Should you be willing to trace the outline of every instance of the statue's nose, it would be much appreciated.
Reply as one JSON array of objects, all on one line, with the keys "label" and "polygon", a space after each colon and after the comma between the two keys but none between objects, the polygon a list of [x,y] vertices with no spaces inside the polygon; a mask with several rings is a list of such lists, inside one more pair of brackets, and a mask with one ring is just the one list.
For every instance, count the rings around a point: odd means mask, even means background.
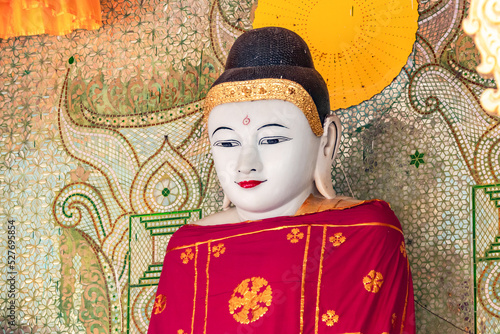
[{"label": "statue's nose", "polygon": [[260,172],[263,166],[260,157],[259,153],[256,147],[251,145],[243,146],[243,147],[239,156],[237,164],[237,171],[240,173],[248,174],[252,172]]}]

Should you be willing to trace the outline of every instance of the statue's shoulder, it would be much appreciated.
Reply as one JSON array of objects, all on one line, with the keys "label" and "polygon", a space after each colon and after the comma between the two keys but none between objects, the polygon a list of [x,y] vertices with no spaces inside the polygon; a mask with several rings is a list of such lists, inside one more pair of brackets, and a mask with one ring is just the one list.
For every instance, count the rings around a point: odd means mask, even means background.
[{"label": "statue's shoulder", "polygon": [[[314,214],[321,214],[329,215],[329,217],[343,217],[343,222],[356,223],[377,222],[382,223],[388,226],[391,225],[398,230],[402,231],[401,225],[395,214],[388,203],[380,199],[360,200],[348,197],[342,197],[338,196],[332,199],[327,199],[320,197],[309,197],[298,211],[295,216],[309,215]],[[350,219],[345,220],[346,216]]]},{"label": "statue's shoulder", "polygon": [[345,209],[356,206],[362,204],[367,201],[360,200],[350,197],[341,196],[337,196],[332,199],[328,199],[323,197],[313,196],[309,196],[303,204],[299,209],[295,215],[301,215],[330,210],[334,210]]},{"label": "statue's shoulder", "polygon": [[233,207],[225,211],[218,212],[214,214],[205,217],[199,220],[194,222],[194,224],[199,225],[205,226],[218,225],[236,223],[241,221],[239,218],[235,208]]}]

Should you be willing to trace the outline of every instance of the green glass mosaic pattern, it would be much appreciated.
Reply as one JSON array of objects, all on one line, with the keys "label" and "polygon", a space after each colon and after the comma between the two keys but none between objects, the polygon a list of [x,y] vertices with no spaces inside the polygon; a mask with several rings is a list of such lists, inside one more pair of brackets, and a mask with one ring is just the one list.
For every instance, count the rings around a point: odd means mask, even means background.
[{"label": "green glass mosaic pattern", "polygon": [[476,315],[476,333],[492,333],[500,331],[500,301],[498,291],[498,278],[500,274],[499,262],[500,258],[500,184],[493,185],[475,186],[473,189],[472,199],[473,209],[473,229],[474,269],[475,287],[474,291]]},{"label": "green glass mosaic pattern", "polygon": [[147,331],[147,326],[153,305],[157,287],[163,265],[163,259],[167,246],[169,240],[173,233],[181,226],[194,222],[202,217],[202,213],[200,209],[191,210],[141,215],[131,215],[129,223],[129,232],[128,240],[129,244],[128,257],[128,272],[127,325],[131,333],[141,333]]},{"label": "green glass mosaic pattern", "polygon": [[[222,194],[215,176],[202,117],[203,96],[221,72],[229,48],[236,37],[251,26],[252,11],[258,1],[246,0],[102,1],[104,26],[97,31],[75,31],[68,35],[21,37],[0,41],[0,254],[8,251],[8,220],[13,219],[16,233],[15,330],[19,333],[146,333],[162,257],[172,231],[202,212],[206,216],[221,209]],[[402,223],[414,280],[418,333],[494,333],[500,331],[496,283],[499,221],[496,194],[500,180],[498,119],[484,115],[477,98],[486,87],[494,87],[494,82],[480,78],[475,71],[479,56],[471,40],[460,30],[468,5],[466,1],[450,0],[420,1],[419,29],[413,53],[397,78],[381,93],[357,106],[338,112],[344,128],[341,151],[331,174],[337,193],[362,199],[380,198],[389,202]],[[9,284],[0,284],[0,330],[9,333],[7,326]],[[6,256],[0,262],[0,282],[6,283],[10,270]],[[141,220],[160,220],[143,224]]]}]

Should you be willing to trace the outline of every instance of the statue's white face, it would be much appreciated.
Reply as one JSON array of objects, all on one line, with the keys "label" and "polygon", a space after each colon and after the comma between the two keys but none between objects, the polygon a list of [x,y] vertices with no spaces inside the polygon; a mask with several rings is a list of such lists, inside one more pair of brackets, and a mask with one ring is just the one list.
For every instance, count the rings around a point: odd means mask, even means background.
[{"label": "statue's white face", "polygon": [[266,100],[260,101],[227,103],[217,106],[211,111],[208,121],[208,129],[215,166],[222,188],[235,207],[242,220],[259,219],[285,215],[293,215],[303,202],[312,192],[314,184],[314,171],[320,143],[320,138],[314,135],[305,116],[300,109],[291,103],[280,100]]}]

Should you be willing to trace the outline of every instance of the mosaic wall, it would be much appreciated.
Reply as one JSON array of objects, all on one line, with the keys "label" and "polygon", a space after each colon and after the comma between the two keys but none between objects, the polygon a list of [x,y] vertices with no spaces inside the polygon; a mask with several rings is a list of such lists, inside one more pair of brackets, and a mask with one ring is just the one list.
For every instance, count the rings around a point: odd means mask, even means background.
[{"label": "mosaic wall", "polygon": [[[0,40],[0,253],[4,254],[0,263],[0,331],[6,333],[145,333],[165,247],[171,234],[181,225],[220,210],[222,195],[215,177],[201,117],[201,101],[221,70],[232,41],[243,31],[250,28],[256,1],[215,0],[115,1],[103,0],[103,27],[97,31],[77,31],[62,37],[45,36],[23,37]],[[389,202],[403,224],[413,274],[418,333],[495,333],[500,331],[500,301],[497,283],[500,239],[499,234],[500,152],[498,119],[485,115],[478,102],[479,93],[495,84],[478,76],[475,70],[479,57],[471,40],[460,29],[469,4],[459,0],[421,0],[419,27],[414,51],[401,73],[382,93],[356,107],[338,111],[344,125],[342,151],[332,173],[337,192],[363,199],[382,198]],[[14,326],[8,325],[14,309]]]}]

